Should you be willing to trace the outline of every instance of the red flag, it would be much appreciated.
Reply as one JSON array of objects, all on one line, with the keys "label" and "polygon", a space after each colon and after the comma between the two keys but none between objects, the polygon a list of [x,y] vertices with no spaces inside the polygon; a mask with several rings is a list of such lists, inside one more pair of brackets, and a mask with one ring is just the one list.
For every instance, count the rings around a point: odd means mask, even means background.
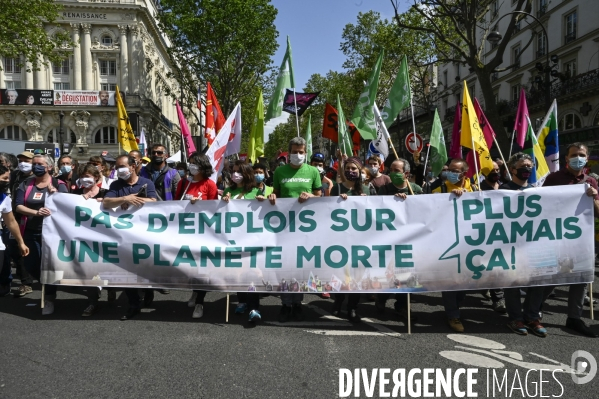
[{"label": "red flag", "polygon": [[207,84],[206,107],[206,122],[205,137],[208,141],[208,145],[211,145],[217,134],[225,123],[225,118],[218,103],[217,99],[209,81]]},{"label": "red flag", "polygon": [[455,111],[453,125],[451,146],[448,154],[450,158],[462,158],[461,138],[461,104],[458,102],[455,107]]},{"label": "red flag", "polygon": [[514,127],[515,137],[515,141],[519,147],[523,150],[528,130],[528,119],[529,115],[527,106],[526,101],[526,94],[524,88],[521,88],[518,107],[516,115]]},{"label": "red flag", "polygon": [[189,156],[196,151],[195,145],[192,138],[190,131],[181,108],[177,100],[176,105],[177,113],[181,130],[182,138],[184,140],[188,155]]},{"label": "red flag", "polygon": [[[327,138],[336,143],[338,142],[338,113],[336,109],[330,104],[326,103],[325,108],[325,112],[323,122],[323,126],[322,137]],[[354,152],[358,151],[360,147],[360,135],[358,130],[353,123],[347,120],[347,126],[351,135],[352,139]]]},{"label": "red flag", "polygon": [[[484,113],[477,99],[474,97],[474,108],[481,128],[483,132],[488,149],[490,150],[493,145],[494,141],[495,134]],[[469,169],[466,175],[469,178],[475,175],[475,168],[473,151],[470,151],[467,156],[466,160],[469,166]],[[479,170],[481,164],[480,160],[479,158],[478,162]]]}]

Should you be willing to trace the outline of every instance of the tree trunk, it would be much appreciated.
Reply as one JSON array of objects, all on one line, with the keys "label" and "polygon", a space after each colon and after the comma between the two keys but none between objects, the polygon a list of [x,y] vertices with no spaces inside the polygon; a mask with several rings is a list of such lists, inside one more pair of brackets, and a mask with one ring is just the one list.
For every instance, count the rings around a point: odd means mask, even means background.
[{"label": "tree trunk", "polygon": [[476,72],[485,103],[484,112],[496,135],[496,139],[499,146],[504,154],[508,154],[510,145],[509,134],[505,132],[504,126],[497,109],[497,106],[493,89],[491,82],[490,75],[486,70],[477,68]]}]

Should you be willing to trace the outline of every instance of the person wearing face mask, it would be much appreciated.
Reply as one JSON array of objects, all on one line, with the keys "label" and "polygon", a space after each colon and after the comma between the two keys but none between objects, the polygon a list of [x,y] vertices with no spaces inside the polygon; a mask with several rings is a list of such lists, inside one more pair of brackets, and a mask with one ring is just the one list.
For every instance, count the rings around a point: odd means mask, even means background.
[{"label": "person wearing face mask", "polygon": [[[433,194],[442,193],[451,193],[460,198],[464,192],[471,192],[478,188],[470,183],[469,179],[466,178],[466,173],[469,168],[467,163],[464,159],[456,158],[451,160],[448,166],[447,179],[442,185],[433,191]],[[459,307],[466,295],[466,291],[443,291],[442,298],[449,327],[456,332],[464,332],[464,327],[460,319],[460,314]]]},{"label": "person wearing face mask", "polygon": [[369,170],[372,177],[371,182],[374,187],[378,190],[383,186],[391,183],[390,177],[381,173],[381,168],[383,163],[380,157],[376,155],[372,155],[367,161]]},{"label": "person wearing face mask", "polygon": [[[587,184],[586,195],[593,198],[594,202],[594,214],[596,218],[599,217],[599,197],[598,193],[599,189],[596,180],[586,174],[584,169],[587,164],[589,155],[588,147],[584,144],[578,142],[569,145],[566,150],[566,168],[561,169],[548,175],[542,187],[577,184]],[[589,328],[581,318],[582,316],[586,284],[573,284],[569,286],[568,307],[568,317],[566,321],[566,327],[579,333],[586,336],[595,338],[599,335]],[[547,299],[554,289],[552,285],[545,288],[544,298]],[[572,201],[578,201],[574,197]]]},{"label": "person wearing face mask", "polygon": [[[273,186],[274,192],[268,196],[269,202],[274,206],[276,202],[276,198],[297,198],[299,203],[303,203],[314,197],[321,197],[322,193],[322,182],[320,174],[316,168],[305,163],[306,151],[306,140],[300,137],[294,137],[289,143],[290,163],[279,167],[275,170],[273,180]],[[279,316],[279,322],[287,322],[290,316],[299,321],[303,320],[303,311],[301,305],[303,294],[284,292],[281,295],[282,306]]]},{"label": "person wearing face mask", "polygon": [[[378,195],[394,195],[403,199],[407,199],[407,195],[416,194],[422,194],[422,188],[416,184],[409,182],[410,170],[410,165],[407,160],[400,158],[392,162],[389,175],[391,182],[380,187],[378,191]],[[407,187],[409,183],[410,187]]]},{"label": "person wearing face mask", "polygon": [[[540,312],[543,299],[543,295],[545,287],[541,286],[527,287],[526,297],[523,304],[521,301],[521,288],[504,288],[505,302],[509,320],[507,327],[518,335],[528,335],[529,331],[538,336],[543,337],[547,337],[547,331],[540,323]],[[530,155],[520,152],[511,156],[507,163],[512,176],[511,180],[501,186],[500,189],[506,190],[523,191],[534,187],[527,182],[532,173],[533,160]],[[494,163],[494,167],[499,172],[498,164]]]},{"label": "person wearing face mask", "polygon": [[[46,155],[34,155],[32,162],[32,169],[34,177],[23,182],[16,191],[16,210],[21,216],[21,229],[24,224],[24,241],[30,250],[30,255],[24,258],[24,265],[30,275],[39,281],[41,277],[42,241],[43,218],[51,216],[50,210],[45,207],[45,202],[49,195],[58,192],[67,193],[68,189],[63,182],[51,176],[51,172],[54,168],[54,160]],[[54,301],[57,289],[55,285],[47,285],[45,294],[44,307],[41,315],[51,315],[54,311]]]},{"label": "person wearing face mask", "polygon": [[[369,195],[369,190],[368,186],[364,185],[361,177],[363,165],[359,159],[355,157],[349,157],[342,165],[343,174],[341,183],[334,186],[331,192],[331,196],[338,196],[345,200],[350,196],[365,196]],[[335,293],[334,298],[333,315],[338,316],[340,315],[343,303],[347,297],[347,316],[349,321],[356,323],[362,321],[356,311],[360,300],[360,294],[354,293],[347,294],[343,293]]]},{"label": "person wearing face mask", "polygon": [[188,173],[187,164],[183,162],[179,162],[176,167],[177,172],[181,178],[182,181],[188,177]]},{"label": "person wearing face mask", "polygon": [[[175,200],[190,200],[193,205],[198,201],[207,200],[218,200],[218,189],[215,182],[210,179],[214,171],[208,157],[204,154],[195,152],[189,156],[188,163],[188,168],[190,176],[186,179],[180,180],[175,193]],[[204,301],[207,291],[203,290],[193,290],[191,298],[187,302],[188,306],[194,308],[191,318],[202,318],[204,311]]]},{"label": "person wearing face mask", "polygon": [[92,165],[97,168],[102,176],[101,181],[101,188],[108,190],[110,186],[116,179],[110,178],[111,170],[106,162],[103,157],[99,156],[90,156],[88,164]]},{"label": "person wearing face mask", "polygon": [[141,175],[141,170],[144,166],[142,162],[142,153],[138,150],[132,150],[127,154],[135,160],[136,168],[136,173],[139,175],[137,176]]},{"label": "person wearing face mask", "polygon": [[167,164],[166,160],[168,156],[165,146],[158,144],[154,144],[150,150],[151,158],[151,163],[141,169],[140,176],[151,180],[154,184],[156,188],[157,198],[160,201],[164,201],[173,200],[173,196],[181,179],[181,177],[175,169],[170,168]]},{"label": "person wearing face mask", "polygon": [[[82,167],[79,171],[79,178],[76,182],[77,188],[70,193],[80,195],[86,200],[102,202],[107,190],[102,188],[101,185],[102,176],[99,170],[94,165],[88,164]],[[102,290],[91,287],[86,287],[85,291],[88,298],[88,305],[82,313],[82,317],[89,317],[96,313],[98,309],[98,303]],[[108,302],[111,303],[116,300],[116,291],[110,287],[104,290],[108,292]]]},{"label": "person wearing face mask", "polygon": [[72,157],[68,155],[64,155],[59,158],[58,162],[59,172],[57,178],[65,183],[69,189],[69,192],[71,192],[77,188],[76,182],[78,178],[76,171],[75,171]]},{"label": "person wearing face mask", "polygon": [[[105,209],[113,209],[119,207],[124,210],[134,207],[140,207],[147,202],[152,202],[156,201],[156,192],[154,184],[151,180],[138,176],[136,172],[136,165],[135,160],[127,155],[121,155],[116,158],[115,164],[118,180],[112,183],[106,193],[102,202]],[[129,308],[121,320],[128,320],[134,317],[140,312],[141,306],[140,297],[137,289],[133,288],[128,288],[124,290],[129,300]],[[144,304],[148,306],[146,299],[144,296]],[[145,291],[147,297],[149,291]]]},{"label": "person wearing face mask", "polygon": [[[410,165],[407,160],[400,158],[391,163],[390,168],[390,173],[391,183],[386,184],[379,188],[378,195],[392,195],[406,200],[408,195],[413,195],[422,194],[422,188],[414,183],[408,181],[410,173]],[[408,318],[407,307],[408,303],[406,294],[396,294],[395,299],[394,308],[397,315],[403,322],[407,322]],[[387,301],[392,295],[384,293],[375,295],[375,304],[379,313],[384,313]],[[411,320],[413,322],[418,321],[412,313]],[[409,183],[411,190],[408,186]]]},{"label": "person wearing face mask", "polygon": [[333,182],[326,176],[326,172],[324,168],[325,156],[321,153],[316,153],[312,155],[310,162],[311,166],[316,167],[321,177],[322,189],[322,196],[330,196],[331,191],[333,187]]},{"label": "person wearing face mask", "polygon": [[253,165],[254,178],[257,185],[258,191],[256,195],[256,199],[261,200],[261,201],[266,198],[273,193],[273,188],[265,183],[266,179],[267,170],[268,170],[266,165],[262,163],[257,163]]},{"label": "person wearing face mask", "polygon": [[[15,297],[25,296],[32,292],[31,287],[33,283],[33,277],[26,271],[24,264],[24,260],[20,253],[16,240],[9,236],[7,248],[6,257],[14,263],[16,271],[16,276],[21,282],[19,289],[14,294]],[[24,181],[33,176],[32,165],[34,154],[28,151],[25,151],[17,155],[18,164],[16,169],[10,175],[9,191],[12,201],[12,209],[16,209],[16,192],[18,188]]]},{"label": "person wearing face mask", "polygon": [[23,239],[20,232],[19,226],[15,219],[12,209],[12,202],[8,192],[10,181],[10,170],[0,163],[0,221],[6,234],[3,233],[2,239],[0,242],[0,298],[10,294],[12,279],[10,259],[6,255],[6,247],[8,234],[13,236],[21,256],[27,256],[29,253],[29,249],[24,243]]},{"label": "person wearing face mask", "polygon": [[[429,194],[433,193],[435,189],[439,188],[447,180],[447,176],[448,166],[447,164],[443,165],[441,173],[435,178],[434,177],[430,180],[426,182],[422,188],[424,194]],[[432,175],[432,170],[431,173]]]}]

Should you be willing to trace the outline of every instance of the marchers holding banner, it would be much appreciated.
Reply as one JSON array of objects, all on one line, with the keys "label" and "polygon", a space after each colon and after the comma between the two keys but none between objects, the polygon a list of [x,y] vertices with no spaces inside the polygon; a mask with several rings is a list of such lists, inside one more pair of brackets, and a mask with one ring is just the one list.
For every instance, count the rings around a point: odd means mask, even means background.
[{"label": "marchers holding banner", "polygon": [[581,283],[592,282],[594,271],[594,238],[592,198],[586,196],[584,185],[528,189],[523,192],[497,190],[481,193],[465,193],[460,199],[451,194],[425,195],[402,199],[384,196],[312,199],[301,205],[294,199],[277,199],[276,205],[253,200],[219,201],[199,201],[193,205],[188,201],[147,203],[142,207],[125,211],[104,209],[100,203],[69,194],[52,194],[45,203],[53,215],[44,220],[42,275],[43,283],[70,285],[188,288],[220,291],[391,292],[417,292]]}]

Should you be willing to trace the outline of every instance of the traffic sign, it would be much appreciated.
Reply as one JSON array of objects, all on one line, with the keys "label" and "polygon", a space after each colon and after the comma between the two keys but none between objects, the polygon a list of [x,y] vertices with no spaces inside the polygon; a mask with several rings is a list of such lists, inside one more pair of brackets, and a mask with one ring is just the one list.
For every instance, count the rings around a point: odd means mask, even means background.
[{"label": "traffic sign", "polygon": [[418,134],[411,132],[406,137],[405,141],[405,145],[408,151],[412,154],[416,152],[420,152],[422,151],[424,142],[421,136]]},{"label": "traffic sign", "polygon": [[61,154],[60,153],[60,148],[55,147],[55,157],[56,159],[60,158]]}]

